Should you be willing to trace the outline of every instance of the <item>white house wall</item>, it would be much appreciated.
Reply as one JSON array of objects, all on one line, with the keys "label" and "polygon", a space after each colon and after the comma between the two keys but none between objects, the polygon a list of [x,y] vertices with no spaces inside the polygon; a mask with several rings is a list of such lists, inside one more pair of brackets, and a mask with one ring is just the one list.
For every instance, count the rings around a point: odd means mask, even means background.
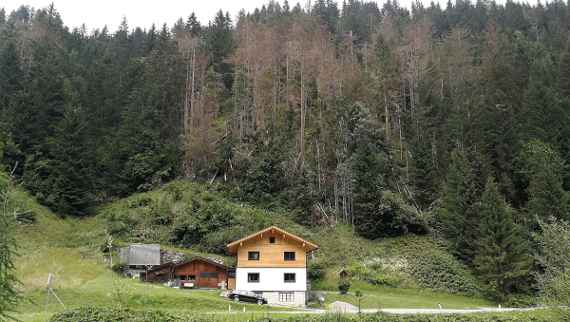
[{"label": "white house wall", "polygon": [[[307,291],[307,272],[306,268],[238,268],[236,270],[236,290],[241,291]],[[296,281],[293,283],[284,283],[284,273],[296,273]],[[260,273],[260,278],[258,283],[248,283],[248,273]]]}]

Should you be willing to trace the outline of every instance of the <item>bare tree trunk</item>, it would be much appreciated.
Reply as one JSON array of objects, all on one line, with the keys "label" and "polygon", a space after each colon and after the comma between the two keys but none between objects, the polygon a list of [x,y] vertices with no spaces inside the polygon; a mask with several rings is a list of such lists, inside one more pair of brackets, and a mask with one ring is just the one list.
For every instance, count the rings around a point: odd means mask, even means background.
[{"label": "bare tree trunk", "polygon": [[385,128],[386,135],[386,139],[388,143],[390,140],[390,124],[389,111],[388,100],[386,92],[386,90],[384,90],[384,99],[385,119],[385,124],[386,130]]},{"label": "bare tree trunk", "polygon": [[306,104],[305,99],[306,101],[304,90],[304,65],[302,60],[301,62],[301,107],[300,130],[300,147],[299,166],[299,170],[303,170],[304,166],[305,148],[305,124]]},{"label": "bare tree trunk", "polygon": [[397,104],[397,117],[399,133],[399,139],[400,155],[400,159],[403,160],[403,137],[401,119],[401,113],[399,104]]}]

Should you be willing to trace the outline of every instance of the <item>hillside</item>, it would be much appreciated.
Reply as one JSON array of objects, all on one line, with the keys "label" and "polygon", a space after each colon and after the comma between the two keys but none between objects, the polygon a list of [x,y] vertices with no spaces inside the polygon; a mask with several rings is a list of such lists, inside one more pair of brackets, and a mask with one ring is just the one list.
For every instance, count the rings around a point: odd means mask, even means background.
[{"label": "hillside", "polygon": [[[15,187],[11,190],[14,202],[22,209],[30,209],[35,215],[36,223],[17,226],[17,236],[20,246],[17,268],[26,300],[19,308],[21,318],[26,321],[41,320],[63,309],[52,297],[45,313],[45,285],[48,273],[55,274],[55,290],[68,308],[84,306],[119,307],[134,309],[155,309],[173,312],[199,313],[227,311],[228,302],[219,298],[217,293],[208,291],[186,292],[124,279],[112,272],[103,249],[106,227],[115,226],[121,221],[114,214],[122,213],[131,220],[137,217],[142,224],[159,203],[163,209],[175,210],[168,214],[184,217],[201,217],[192,212],[184,213],[179,209],[199,209],[190,207],[192,203],[201,203],[205,209],[225,209],[242,226],[236,234],[245,233],[271,223],[280,225],[307,237],[321,245],[310,271],[314,279],[313,289],[325,291],[327,303],[337,300],[355,302],[353,295],[343,296],[335,295],[339,269],[344,268],[350,271],[353,279],[351,294],[358,289],[368,295],[363,307],[436,307],[439,302],[448,308],[460,308],[486,306],[493,304],[474,295],[477,291],[476,283],[464,267],[428,237],[408,237],[371,241],[358,237],[347,227],[308,229],[295,224],[285,216],[234,201],[210,186],[184,182],[174,182],[156,191],[133,196],[101,208],[99,216],[86,219],[62,219],[40,205],[23,190]],[[222,227],[203,236],[203,242],[187,247],[165,242],[169,230],[156,223],[150,229],[160,232],[156,240],[122,233],[116,236],[117,245],[131,241],[160,241],[164,247],[190,254],[223,257],[231,263],[231,259],[218,252],[208,252],[216,239],[208,235],[232,236]],[[247,311],[259,311],[260,307],[248,305]],[[171,196],[183,192],[178,199]],[[452,295],[460,291],[467,295]]]},{"label": "hillside", "polygon": [[[305,0],[297,4],[272,1],[258,8],[231,14],[220,9],[210,21],[199,21],[197,13],[169,10],[182,18],[156,26],[130,26],[126,16],[116,30],[70,28],[54,4],[44,8],[21,7],[9,12],[0,7],[0,169],[10,169],[20,186],[57,215],[35,205],[38,222],[20,235],[30,237],[22,266],[30,285],[40,286],[46,272],[34,273],[36,269],[65,270],[53,260],[69,254],[84,261],[70,261],[68,271],[83,271],[88,281],[104,271],[103,240],[111,234],[117,245],[135,241],[159,242],[184,252],[224,257],[224,243],[273,223],[324,245],[311,269],[317,287],[331,290],[335,284],[335,271],[347,270],[356,281],[377,287],[422,288],[475,295],[484,294],[498,302],[535,302],[545,289],[539,280],[547,269],[540,261],[541,222],[570,219],[570,95],[570,6],[564,1],[528,4],[520,2],[450,1],[446,4],[365,1]],[[62,280],[79,286],[85,279],[62,273]]]}]

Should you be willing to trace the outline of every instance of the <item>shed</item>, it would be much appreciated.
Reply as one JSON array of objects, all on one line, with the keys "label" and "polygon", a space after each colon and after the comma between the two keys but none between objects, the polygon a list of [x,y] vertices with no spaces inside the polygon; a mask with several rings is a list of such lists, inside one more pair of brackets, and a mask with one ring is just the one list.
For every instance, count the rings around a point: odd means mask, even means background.
[{"label": "shed", "polygon": [[133,244],[126,247],[120,249],[120,257],[121,263],[130,266],[155,266],[161,264],[161,258],[160,245],[156,244]]}]

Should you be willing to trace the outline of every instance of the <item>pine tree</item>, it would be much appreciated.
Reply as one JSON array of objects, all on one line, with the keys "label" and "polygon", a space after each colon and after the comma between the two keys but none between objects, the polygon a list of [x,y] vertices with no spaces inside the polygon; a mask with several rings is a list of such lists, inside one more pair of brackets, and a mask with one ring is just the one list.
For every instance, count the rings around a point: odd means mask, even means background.
[{"label": "pine tree", "polygon": [[189,32],[192,37],[196,37],[199,36],[202,31],[201,26],[194,12],[188,17],[186,24],[185,25],[185,31]]},{"label": "pine tree", "polygon": [[533,140],[526,144],[520,154],[518,161],[519,174],[523,185],[528,197],[526,208],[529,215],[528,221],[534,224],[536,217],[543,219],[547,219],[551,216],[561,219],[569,219],[568,198],[568,194],[563,188],[563,175],[564,163],[557,152],[549,145],[537,140]]},{"label": "pine tree", "polygon": [[477,253],[474,261],[474,265],[481,278],[491,290],[495,291],[499,299],[510,293],[520,287],[520,282],[525,280],[528,276],[531,262],[528,253],[528,247],[521,235],[521,231],[513,220],[512,211],[500,193],[494,180],[491,176],[487,181],[486,187],[481,199],[480,211],[481,221],[479,227],[479,238],[477,244]]},{"label": "pine tree", "polygon": [[432,148],[429,142],[423,141],[420,143],[416,143],[413,152],[413,163],[412,174],[414,183],[416,200],[422,208],[428,208],[434,200],[435,196],[434,188],[436,187],[436,176],[432,154]]},{"label": "pine tree", "polygon": [[561,94],[566,97],[570,97],[570,37],[567,43],[566,48],[561,57],[560,62],[560,68],[559,81]]},{"label": "pine tree", "polygon": [[19,295],[16,287],[18,283],[15,273],[14,259],[15,255],[16,242],[12,234],[13,226],[11,223],[12,214],[10,214],[9,206],[10,202],[9,197],[9,186],[6,178],[0,173],[0,320],[9,319],[10,315],[19,299]]},{"label": "pine tree", "polygon": [[463,151],[456,150],[452,153],[451,160],[443,190],[442,203],[439,213],[439,218],[442,225],[442,231],[451,244],[451,248],[457,256],[468,262],[472,260],[474,245],[473,227],[476,227],[478,221],[476,209],[477,194],[476,183],[471,164],[467,157]]}]

